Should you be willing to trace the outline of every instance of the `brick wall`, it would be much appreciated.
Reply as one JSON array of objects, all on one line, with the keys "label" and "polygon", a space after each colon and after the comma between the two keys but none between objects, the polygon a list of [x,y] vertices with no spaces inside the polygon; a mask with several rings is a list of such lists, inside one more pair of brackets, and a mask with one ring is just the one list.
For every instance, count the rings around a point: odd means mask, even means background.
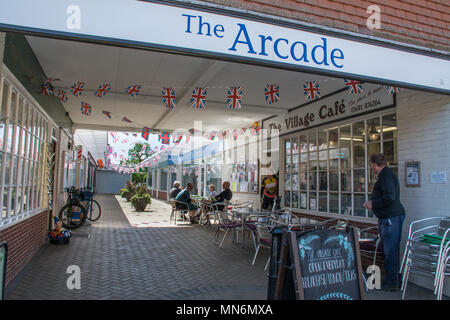
[{"label": "brick wall", "polygon": [[6,285],[18,274],[33,257],[43,243],[47,236],[48,228],[48,212],[45,211],[41,213],[0,231],[0,241],[6,241],[8,246],[7,268],[5,281]]},{"label": "brick wall", "polygon": [[158,199],[166,201],[167,199],[167,192],[162,191],[158,191]]},{"label": "brick wall", "polygon": [[[371,1],[353,0],[283,0],[279,1],[265,0],[204,0],[202,1],[281,17],[345,30],[412,44],[441,50],[450,51],[450,39],[449,35],[450,23],[450,7],[447,0],[375,0]],[[366,23],[368,16],[367,9],[368,5],[378,5],[381,10],[381,30],[371,30],[367,28]]]},{"label": "brick wall", "polygon": [[[448,179],[450,179],[450,96],[426,93],[410,90],[405,90],[398,93],[397,106],[398,143],[399,177],[401,189],[401,199],[406,211],[406,216],[403,231],[403,238],[402,249],[407,236],[408,228],[411,221],[428,217],[439,216],[450,216],[449,200],[450,196],[450,180],[445,184],[431,184],[430,173],[434,171],[446,171]],[[405,187],[405,162],[410,160],[420,161],[421,187]],[[430,287],[431,280],[412,276],[412,280],[425,287]],[[444,286],[446,296],[450,294],[450,280]]]}]

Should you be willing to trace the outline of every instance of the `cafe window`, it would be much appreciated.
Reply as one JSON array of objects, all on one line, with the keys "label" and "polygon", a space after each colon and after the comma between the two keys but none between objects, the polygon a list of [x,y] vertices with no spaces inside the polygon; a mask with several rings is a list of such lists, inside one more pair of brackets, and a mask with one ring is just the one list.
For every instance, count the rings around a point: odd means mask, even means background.
[{"label": "cafe window", "polygon": [[168,168],[162,168],[164,169],[160,169],[160,179],[159,190],[163,191],[167,191],[167,182],[169,170]]},{"label": "cafe window", "polygon": [[376,178],[370,169],[369,160],[372,154],[383,153],[389,165],[397,175],[398,171],[397,144],[397,129],[395,112],[383,115],[376,116],[335,127],[299,134],[284,141],[285,152],[284,201],[285,206],[295,208],[326,213],[339,213],[343,214],[347,212],[354,216],[373,217],[373,212],[362,207],[364,202],[370,200],[371,194]]}]

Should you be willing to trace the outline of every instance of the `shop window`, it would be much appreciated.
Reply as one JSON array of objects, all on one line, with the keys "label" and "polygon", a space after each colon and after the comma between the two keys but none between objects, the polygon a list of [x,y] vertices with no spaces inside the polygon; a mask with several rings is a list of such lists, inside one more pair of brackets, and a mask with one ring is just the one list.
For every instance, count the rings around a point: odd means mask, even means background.
[{"label": "shop window", "polygon": [[290,207],[322,212],[348,214],[364,217],[372,217],[374,213],[362,207],[363,203],[369,199],[377,178],[370,169],[369,160],[372,154],[383,153],[393,171],[397,174],[398,169],[397,147],[396,143],[397,131],[395,112],[362,120],[325,130],[303,133],[285,140],[285,146],[289,146],[289,155],[286,150],[285,158],[286,171],[283,179],[286,192],[285,196],[289,195],[289,199],[285,199],[285,204],[289,203]]}]

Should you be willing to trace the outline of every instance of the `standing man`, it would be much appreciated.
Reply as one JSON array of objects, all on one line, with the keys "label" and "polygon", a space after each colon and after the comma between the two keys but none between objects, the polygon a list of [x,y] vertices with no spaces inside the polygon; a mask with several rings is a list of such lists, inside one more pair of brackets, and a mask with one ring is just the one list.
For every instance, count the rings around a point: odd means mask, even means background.
[{"label": "standing man", "polygon": [[373,189],[371,200],[362,204],[366,209],[372,209],[375,215],[378,219],[379,232],[381,238],[384,256],[384,266],[386,273],[386,278],[382,286],[382,290],[394,291],[398,289],[400,284],[399,265],[399,249],[403,224],[405,217],[405,211],[400,201],[400,193],[399,180],[392,170],[386,164],[385,156],[381,154],[375,154],[370,157],[370,166],[373,171],[378,177]]},{"label": "standing man", "polygon": [[261,208],[264,210],[268,210],[269,206],[270,206],[271,210],[274,205],[274,200],[276,197],[278,193],[278,179],[277,175],[274,174],[263,179],[261,186],[261,197],[262,197],[261,201],[262,203]]}]

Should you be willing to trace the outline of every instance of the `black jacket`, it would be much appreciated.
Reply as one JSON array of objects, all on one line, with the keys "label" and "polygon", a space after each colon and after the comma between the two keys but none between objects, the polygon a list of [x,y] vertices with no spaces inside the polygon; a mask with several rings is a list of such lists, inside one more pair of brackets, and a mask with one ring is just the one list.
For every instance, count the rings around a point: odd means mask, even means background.
[{"label": "black jacket", "polygon": [[232,198],[232,191],[229,189],[224,189],[221,193],[216,196],[215,199],[219,202],[224,202],[226,200],[230,201]]},{"label": "black jacket", "polygon": [[372,205],[375,216],[379,218],[387,218],[395,216],[400,216],[405,214],[405,210],[400,201],[400,190],[399,181],[397,177],[394,172],[387,166],[382,169],[374,186],[371,199],[372,201]]}]

